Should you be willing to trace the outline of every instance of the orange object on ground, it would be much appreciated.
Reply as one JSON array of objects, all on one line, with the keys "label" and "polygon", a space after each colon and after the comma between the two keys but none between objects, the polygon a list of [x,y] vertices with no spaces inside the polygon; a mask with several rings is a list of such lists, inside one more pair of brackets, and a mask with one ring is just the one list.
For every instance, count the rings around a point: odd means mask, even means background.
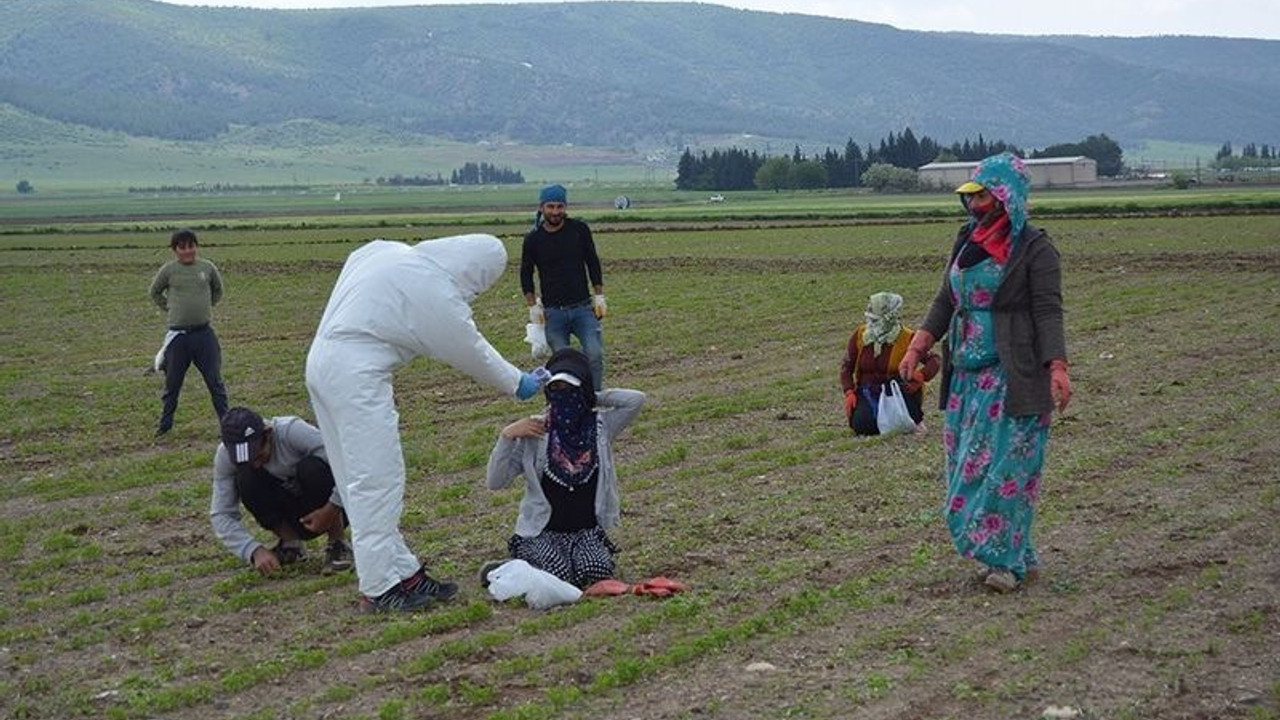
[{"label": "orange object on ground", "polygon": [[584,589],[583,594],[587,596],[615,596],[630,593],[633,587],[619,580],[610,578],[598,581]]},{"label": "orange object on ground", "polygon": [[689,586],[681,582],[664,577],[659,576],[637,584],[632,588],[632,592],[637,595],[647,595],[655,597],[667,597],[678,592],[686,592],[690,590]]}]

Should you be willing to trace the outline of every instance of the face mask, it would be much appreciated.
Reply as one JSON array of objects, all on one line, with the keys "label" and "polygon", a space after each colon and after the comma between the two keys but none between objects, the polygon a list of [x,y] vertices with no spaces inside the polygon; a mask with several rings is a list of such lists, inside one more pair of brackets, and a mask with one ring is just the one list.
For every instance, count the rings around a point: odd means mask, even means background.
[{"label": "face mask", "polygon": [[986,214],[996,207],[997,202],[995,197],[989,193],[969,197],[968,206],[971,212],[980,215]]}]

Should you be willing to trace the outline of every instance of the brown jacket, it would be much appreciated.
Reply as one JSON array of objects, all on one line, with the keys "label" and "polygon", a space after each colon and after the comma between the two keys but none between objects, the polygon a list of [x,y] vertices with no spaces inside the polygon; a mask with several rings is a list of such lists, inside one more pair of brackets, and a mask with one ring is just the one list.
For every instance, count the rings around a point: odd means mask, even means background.
[{"label": "brown jacket", "polygon": [[[1006,410],[1011,416],[1051,413],[1053,406],[1048,363],[1055,358],[1066,359],[1059,255],[1045,231],[1029,224],[1024,227],[1020,241],[1015,245],[993,300],[992,310],[996,347],[1000,362],[1007,374]],[[959,232],[939,290],[920,328],[940,339],[946,335],[954,310],[948,269],[970,237],[967,225]],[[952,365],[944,344],[944,368],[940,394],[940,407],[945,410],[949,396]]]},{"label": "brown jacket", "polygon": [[[841,366],[840,379],[843,392],[856,388],[863,384],[859,364],[864,346],[863,337],[866,327],[865,322],[856,328],[848,343]],[[892,346],[884,368],[879,368],[887,379],[898,378],[898,368],[916,331],[903,324],[901,331]],[[924,366],[922,373],[927,382],[937,375],[940,365],[937,355],[930,352],[920,359]]]}]

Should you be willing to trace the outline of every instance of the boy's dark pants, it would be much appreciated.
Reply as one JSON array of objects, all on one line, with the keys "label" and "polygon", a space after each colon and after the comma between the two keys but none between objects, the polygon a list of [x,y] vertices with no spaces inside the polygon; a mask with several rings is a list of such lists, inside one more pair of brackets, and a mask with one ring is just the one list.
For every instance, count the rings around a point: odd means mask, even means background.
[{"label": "boy's dark pants", "polygon": [[172,340],[166,349],[164,361],[165,379],[165,389],[162,399],[162,412],[158,427],[159,432],[164,433],[172,428],[179,397],[188,368],[194,363],[200,372],[208,389],[217,418],[222,418],[228,408],[228,395],[221,376],[221,353],[218,338],[210,325],[204,325],[197,328],[187,329]]},{"label": "boy's dark pants", "polygon": [[[281,479],[261,468],[254,468],[246,462],[237,469],[235,483],[242,502],[262,528],[275,532],[282,525],[288,525],[302,539],[310,539],[319,535],[302,525],[300,518],[321,507],[330,499],[335,483],[329,464],[318,457],[309,456],[298,463],[293,480]],[[348,523],[343,511],[343,525]]]}]

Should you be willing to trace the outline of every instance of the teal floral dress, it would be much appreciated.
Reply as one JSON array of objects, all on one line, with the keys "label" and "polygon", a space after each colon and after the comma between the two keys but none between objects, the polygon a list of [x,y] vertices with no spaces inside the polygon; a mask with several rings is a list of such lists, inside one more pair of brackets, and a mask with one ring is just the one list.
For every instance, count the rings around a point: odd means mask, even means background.
[{"label": "teal floral dress", "polygon": [[1003,273],[1003,266],[989,257],[963,270],[954,262],[949,271],[955,309],[948,332],[953,370],[943,432],[946,467],[947,495],[943,512],[955,547],[962,554],[994,568],[1008,570],[1020,580],[1039,563],[1032,537],[1032,524],[1039,493],[1043,462],[1049,433],[1047,416],[1011,416],[1005,413],[1006,375],[997,355],[991,311],[992,302]]}]

